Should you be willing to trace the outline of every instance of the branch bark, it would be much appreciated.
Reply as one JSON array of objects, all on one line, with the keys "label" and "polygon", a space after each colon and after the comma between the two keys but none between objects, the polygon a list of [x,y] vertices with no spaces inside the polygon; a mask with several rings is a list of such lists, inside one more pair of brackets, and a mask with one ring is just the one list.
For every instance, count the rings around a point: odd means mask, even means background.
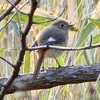
[{"label": "branch bark", "polygon": [[45,45],[34,47],[26,48],[27,51],[30,51],[40,49],[45,49],[49,48],[50,49],[54,49],[66,51],[66,50],[69,51],[83,50],[91,49],[98,48],[100,47],[100,44],[90,44],[92,45],[88,45],[83,47],[69,47],[57,46],[49,45]]},{"label": "branch bark", "polygon": [[[15,65],[14,64],[15,67],[11,75],[2,86],[2,88],[0,92],[0,100],[3,100],[4,97],[7,92],[8,89],[12,84],[18,75],[20,70],[20,68],[22,64],[24,58],[25,52],[26,46],[27,48],[26,43],[26,37],[29,32],[30,29],[33,21],[33,17],[35,10],[37,7],[37,1],[35,0],[31,0],[31,7],[29,12],[27,25],[26,26],[24,30],[22,31],[21,32],[21,40],[20,38],[21,46],[21,50],[20,50],[18,58]],[[30,0],[26,1],[29,2]]]},{"label": "branch bark", "polygon": [[[78,66],[61,67],[59,68],[52,68],[45,71],[41,71],[38,76],[36,80],[33,81],[33,74],[29,74],[21,75],[18,76],[13,83],[9,88],[7,92],[7,94],[13,93],[19,91],[26,91],[31,90],[42,89],[46,89],[54,87],[60,85],[73,84],[87,82],[92,82],[98,80],[99,80],[100,70],[100,64],[94,64],[94,65]],[[7,78],[1,78],[0,81],[0,91],[3,86],[4,82],[5,82],[9,79]]]},{"label": "branch bark", "polygon": [[[3,19],[8,15],[9,15],[14,8],[15,7],[11,5],[0,17],[0,21]],[[15,4],[15,6],[22,0],[15,0],[13,3],[14,6]]]}]

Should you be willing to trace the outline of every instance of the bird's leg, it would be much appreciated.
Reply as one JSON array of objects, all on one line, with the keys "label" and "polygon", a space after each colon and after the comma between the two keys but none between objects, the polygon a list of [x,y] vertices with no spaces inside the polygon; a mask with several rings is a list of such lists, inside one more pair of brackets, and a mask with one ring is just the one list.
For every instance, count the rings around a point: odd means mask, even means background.
[{"label": "bird's leg", "polygon": [[58,65],[58,67],[62,67],[61,66],[56,57],[53,58],[56,60],[56,61]]}]

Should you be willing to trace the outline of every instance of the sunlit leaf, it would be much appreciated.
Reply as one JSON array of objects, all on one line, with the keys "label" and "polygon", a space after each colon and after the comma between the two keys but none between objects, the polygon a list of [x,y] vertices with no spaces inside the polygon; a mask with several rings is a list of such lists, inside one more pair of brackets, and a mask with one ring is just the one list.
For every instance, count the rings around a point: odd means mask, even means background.
[{"label": "sunlit leaf", "polygon": [[63,60],[62,56],[61,56],[57,58],[57,60],[61,66],[65,66],[64,59]]},{"label": "sunlit leaf", "polygon": [[83,51],[84,57],[87,64],[90,64],[88,56],[86,51]]},{"label": "sunlit leaf", "polygon": [[100,34],[99,34],[94,37],[93,38],[93,44],[100,43]]},{"label": "sunlit leaf", "polygon": [[0,55],[1,57],[4,53],[6,49],[4,48],[0,48]]},{"label": "sunlit leaf", "polygon": [[[80,34],[79,39],[77,43],[77,46],[84,42],[86,38],[91,32],[94,28],[95,26],[92,22],[88,22],[90,23],[86,25],[82,30]],[[100,17],[99,19],[96,20],[99,21],[100,21]]]},{"label": "sunlit leaf", "polygon": [[83,8],[82,1],[81,0],[77,0],[78,13],[78,17],[81,18],[82,18],[83,12]]},{"label": "sunlit leaf", "polygon": [[24,72],[27,73],[30,71],[30,54],[29,53],[25,53],[24,64]]},{"label": "sunlit leaf", "polygon": [[5,35],[4,30],[1,30],[0,33],[0,38],[2,41],[5,37]]},{"label": "sunlit leaf", "polygon": [[96,26],[100,29],[100,21],[98,22],[97,20],[90,18],[88,19]]}]

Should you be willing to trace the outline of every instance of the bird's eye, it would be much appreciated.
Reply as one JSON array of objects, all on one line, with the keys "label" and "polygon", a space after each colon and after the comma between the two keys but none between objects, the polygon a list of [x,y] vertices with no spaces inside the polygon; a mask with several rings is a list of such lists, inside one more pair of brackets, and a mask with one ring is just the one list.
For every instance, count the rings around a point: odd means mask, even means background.
[{"label": "bird's eye", "polygon": [[61,24],[61,27],[64,27],[64,24]]}]

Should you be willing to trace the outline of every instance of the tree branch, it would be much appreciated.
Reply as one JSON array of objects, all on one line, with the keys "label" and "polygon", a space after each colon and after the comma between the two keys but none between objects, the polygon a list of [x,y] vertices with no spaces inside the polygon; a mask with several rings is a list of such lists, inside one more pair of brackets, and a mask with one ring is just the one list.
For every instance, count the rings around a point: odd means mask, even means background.
[{"label": "tree branch", "polygon": [[10,65],[14,68],[15,68],[14,64],[13,64],[4,58],[2,57],[0,57],[0,59],[1,59]]},{"label": "tree branch", "polygon": [[19,12],[25,15],[29,15],[28,14],[21,11],[11,2],[8,0],[6,1],[11,5]]},{"label": "tree branch", "polygon": [[[11,5],[0,17],[0,21],[6,17],[6,16],[10,14],[10,13],[14,8],[15,7]],[[13,4],[14,5],[16,6],[21,0],[15,0]]]},{"label": "tree branch", "polygon": [[15,11],[11,18],[7,21],[5,25],[4,25],[0,28],[0,32],[10,21],[11,23],[11,21],[16,14],[29,2],[29,0],[28,0],[18,9],[17,9],[16,13]]},{"label": "tree branch", "polygon": [[[21,66],[24,58],[25,52],[26,48],[25,50],[26,46],[26,37],[29,32],[30,29],[33,21],[33,17],[35,10],[37,6],[37,4],[36,0],[31,0],[31,7],[28,18],[28,22],[24,30],[22,31],[21,32],[21,41],[20,39],[21,43],[21,48],[17,61],[15,65],[15,69],[13,71],[11,75],[8,79],[8,81],[7,79],[5,83],[4,83],[2,88],[0,92],[0,100],[3,100],[4,97],[7,92],[8,88],[12,85],[13,81],[15,80],[19,73],[20,69]],[[26,1],[27,2],[30,0]]]},{"label": "tree branch", "polygon": [[[38,76],[36,80],[33,81],[33,74],[30,74],[20,75],[16,78],[14,82],[10,87],[7,92],[7,94],[12,93],[19,91],[26,91],[31,90],[42,89],[46,89],[54,87],[59,85],[74,84],[86,82],[92,82],[98,80],[100,80],[98,76],[100,75],[100,64],[94,64],[94,65],[78,66],[73,66],[65,67],[55,68],[57,69],[52,68],[45,71],[41,71]],[[0,81],[0,91],[3,86],[3,85],[7,80],[7,78],[1,78]]]},{"label": "tree branch", "polygon": [[66,47],[60,46],[46,45],[38,46],[34,47],[26,48],[27,51],[30,51],[40,49],[45,49],[49,48],[50,49],[54,49],[66,51],[66,50],[69,51],[83,50],[91,49],[100,47],[100,44],[92,44],[87,46],[81,47]]},{"label": "tree branch", "polygon": [[53,21],[57,19],[62,16],[63,12],[64,14],[65,8],[68,6],[66,5],[62,11],[60,15],[55,18],[54,18],[40,22],[37,22],[33,21],[33,24],[40,24]]}]

